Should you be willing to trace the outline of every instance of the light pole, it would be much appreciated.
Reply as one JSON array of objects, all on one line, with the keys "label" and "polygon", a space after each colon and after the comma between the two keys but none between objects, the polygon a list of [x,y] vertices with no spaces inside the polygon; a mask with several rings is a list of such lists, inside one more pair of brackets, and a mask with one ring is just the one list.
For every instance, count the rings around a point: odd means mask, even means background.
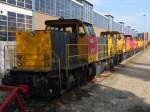
[{"label": "light pole", "polygon": [[144,52],[145,50],[145,46],[146,48],[145,44],[147,43],[145,41],[146,37],[145,39],[146,34],[145,36],[146,28],[146,14],[143,15],[144,19]]},{"label": "light pole", "polygon": [[146,30],[146,14],[143,15],[144,19],[144,33]]}]

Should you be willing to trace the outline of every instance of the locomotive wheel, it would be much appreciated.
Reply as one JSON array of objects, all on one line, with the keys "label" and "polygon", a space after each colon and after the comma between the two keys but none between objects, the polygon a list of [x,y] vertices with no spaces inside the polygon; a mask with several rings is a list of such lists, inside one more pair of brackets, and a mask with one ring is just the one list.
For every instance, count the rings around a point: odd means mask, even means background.
[{"label": "locomotive wheel", "polygon": [[110,60],[110,69],[114,68],[114,59],[112,57]]},{"label": "locomotive wheel", "polygon": [[87,79],[88,69],[87,68],[83,68],[81,71],[82,75],[81,79],[82,83],[83,84],[87,83]]},{"label": "locomotive wheel", "polygon": [[123,54],[120,54],[120,62],[124,61],[123,60]]},{"label": "locomotive wheel", "polygon": [[93,64],[89,66],[88,71],[87,77],[88,81],[92,80],[96,75],[96,68],[94,64]]},{"label": "locomotive wheel", "polygon": [[81,79],[82,77],[82,73],[80,69],[77,69],[73,71],[73,74],[75,78],[75,86],[80,86],[81,82],[82,83]]},{"label": "locomotive wheel", "polygon": [[34,97],[37,98],[44,98],[48,99],[46,98],[51,98],[55,97],[60,96],[61,90],[59,83],[60,84],[58,80],[56,79],[51,79],[51,81],[48,77],[44,76],[34,76],[33,79],[33,86],[30,88],[32,93],[31,92],[33,99]]},{"label": "locomotive wheel", "polygon": [[108,60],[107,58],[107,64],[106,69],[109,70],[110,70],[111,66],[111,64],[110,59],[111,61],[110,57]]},{"label": "locomotive wheel", "polygon": [[70,90],[72,88],[73,84],[74,80],[75,82],[75,78],[72,73],[73,72],[69,73],[69,75],[66,80],[66,86],[65,86],[67,90]]},{"label": "locomotive wheel", "polygon": [[15,84],[15,82],[13,78],[14,77],[9,77],[5,76],[2,80],[2,84],[5,85],[11,85]]},{"label": "locomotive wheel", "polygon": [[105,69],[105,65],[104,62],[101,62],[101,73],[103,73]]}]

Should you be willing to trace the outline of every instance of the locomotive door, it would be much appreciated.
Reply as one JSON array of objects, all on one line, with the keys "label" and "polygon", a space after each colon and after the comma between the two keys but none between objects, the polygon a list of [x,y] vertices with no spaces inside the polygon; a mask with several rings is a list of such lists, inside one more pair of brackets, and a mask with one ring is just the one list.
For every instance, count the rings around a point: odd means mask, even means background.
[{"label": "locomotive door", "polygon": [[82,25],[79,25],[77,28],[77,32],[78,30],[77,35],[77,39],[78,53],[78,60],[80,64],[85,63],[89,62],[88,61],[88,38],[84,28]]}]

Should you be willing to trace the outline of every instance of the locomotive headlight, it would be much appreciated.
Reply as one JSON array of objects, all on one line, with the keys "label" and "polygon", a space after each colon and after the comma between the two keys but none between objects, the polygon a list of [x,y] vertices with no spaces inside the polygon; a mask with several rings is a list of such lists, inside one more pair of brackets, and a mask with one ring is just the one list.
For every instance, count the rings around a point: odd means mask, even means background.
[{"label": "locomotive headlight", "polygon": [[19,62],[17,62],[17,66],[20,67],[23,65]]},{"label": "locomotive headlight", "polygon": [[17,65],[18,67],[22,66],[22,63],[21,65],[23,57],[22,55],[17,55]]}]

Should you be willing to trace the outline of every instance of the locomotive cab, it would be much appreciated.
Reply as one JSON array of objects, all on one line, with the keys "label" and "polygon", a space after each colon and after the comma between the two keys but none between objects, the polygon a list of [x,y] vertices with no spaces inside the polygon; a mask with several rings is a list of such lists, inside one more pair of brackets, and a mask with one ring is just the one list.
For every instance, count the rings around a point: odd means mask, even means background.
[{"label": "locomotive cab", "polygon": [[120,63],[122,59],[123,47],[123,35],[118,32],[113,31],[111,32],[102,32],[101,35],[103,37],[106,39],[107,51],[107,57],[109,61],[110,59],[110,66],[113,66],[119,63],[119,61]]},{"label": "locomotive cab", "polygon": [[121,49],[122,51],[123,43],[123,36],[118,32],[102,32],[101,35],[106,38],[107,42],[108,52],[108,56],[111,57],[115,55],[116,54],[118,54],[122,52]]},{"label": "locomotive cab", "polygon": [[[91,63],[97,61],[98,56],[97,51],[97,39],[95,35],[96,35],[93,28],[92,24],[80,21],[81,20],[71,19],[61,19],[57,20],[49,20],[45,22],[46,28],[46,30],[52,31],[63,32],[69,33],[75,35],[73,36],[68,36],[67,39],[68,37],[70,41],[67,44],[66,42],[67,52],[69,52],[69,53],[67,57],[69,58],[69,61],[73,59],[73,58],[78,61],[76,62],[81,65],[82,64]],[[76,46],[76,54],[74,51]],[[68,62],[69,66],[71,66],[70,62]]]}]

